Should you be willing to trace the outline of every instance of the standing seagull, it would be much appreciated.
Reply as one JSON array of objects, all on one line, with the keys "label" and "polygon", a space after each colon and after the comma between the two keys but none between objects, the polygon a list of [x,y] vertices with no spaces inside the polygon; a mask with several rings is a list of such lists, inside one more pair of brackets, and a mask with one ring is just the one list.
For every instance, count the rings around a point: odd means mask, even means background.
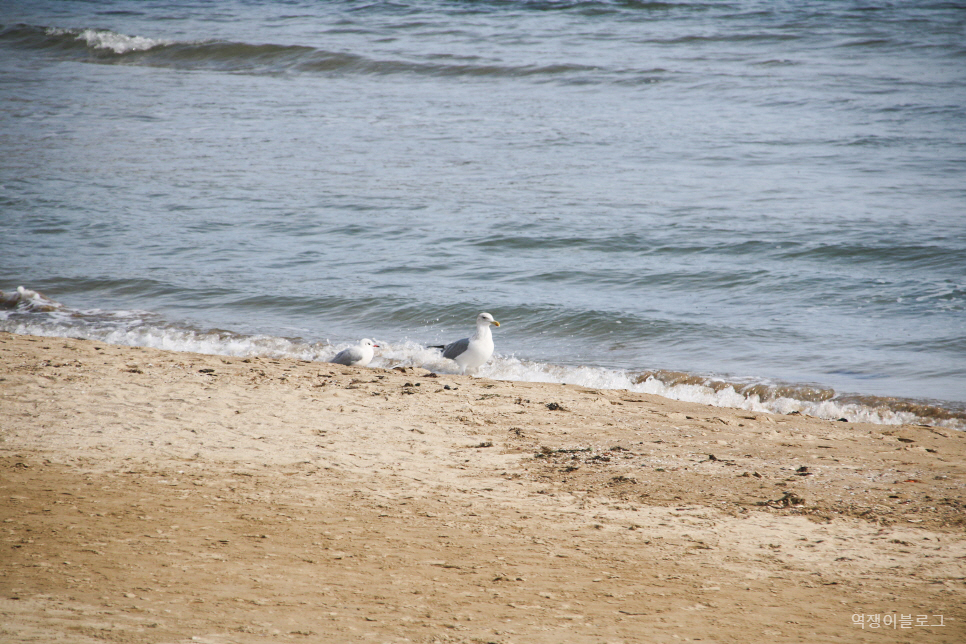
[{"label": "standing seagull", "polygon": [[373,358],[374,353],[372,348],[380,346],[375,344],[369,339],[362,339],[358,345],[342,350],[329,362],[342,365],[366,367]]},{"label": "standing seagull", "polygon": [[476,322],[476,332],[471,337],[462,339],[438,348],[442,348],[444,357],[454,360],[460,368],[462,374],[473,373],[491,357],[494,350],[494,345],[490,329],[490,324],[499,327],[500,323],[494,319],[490,313],[483,312],[478,315]]}]

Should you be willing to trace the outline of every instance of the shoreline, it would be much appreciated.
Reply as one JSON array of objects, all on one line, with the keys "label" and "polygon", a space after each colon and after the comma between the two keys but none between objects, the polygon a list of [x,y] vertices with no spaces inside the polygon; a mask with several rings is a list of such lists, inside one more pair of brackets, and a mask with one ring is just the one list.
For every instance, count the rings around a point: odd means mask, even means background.
[{"label": "shoreline", "polygon": [[[568,383],[593,388],[633,391],[681,401],[747,411],[753,413],[788,414],[794,411],[824,419],[889,425],[918,424],[966,432],[966,401],[841,391],[822,383],[750,379],[659,369],[610,368],[597,366],[569,366],[535,362],[504,356],[494,356],[482,375],[497,380],[512,382]],[[120,340],[122,346],[217,355],[326,362],[340,350],[354,344],[309,343],[300,338],[242,334],[226,331],[200,331],[193,329],[175,329],[149,325],[119,333],[104,327],[79,339],[110,343]],[[382,348],[369,367],[389,369],[397,367],[438,368],[445,374],[453,366],[436,352],[417,342],[406,340],[399,343],[381,341]],[[40,293],[21,286],[7,293],[0,291],[0,307],[10,309],[22,306],[34,313],[58,312],[87,316]],[[46,328],[42,325],[26,323],[5,332],[44,337],[77,337],[70,327]]]},{"label": "shoreline", "polygon": [[[271,636],[293,641],[540,642],[742,640],[750,627],[777,641],[960,641],[966,632],[966,433],[916,425],[870,425],[706,406],[620,390],[439,375],[418,368],[366,369],[289,359],[241,358],[109,345],[94,341],[0,333],[0,464],[7,563],[0,584],[4,634],[29,642],[49,632],[68,642],[255,642]],[[942,615],[944,623],[884,631],[856,626],[851,615]]]}]

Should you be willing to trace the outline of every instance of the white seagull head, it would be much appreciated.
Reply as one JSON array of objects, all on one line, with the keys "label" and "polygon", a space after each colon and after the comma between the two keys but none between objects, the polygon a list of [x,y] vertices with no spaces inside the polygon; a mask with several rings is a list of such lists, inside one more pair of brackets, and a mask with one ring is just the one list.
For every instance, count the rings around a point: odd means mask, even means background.
[{"label": "white seagull head", "polygon": [[491,324],[498,327],[500,326],[500,322],[496,321],[490,313],[486,312],[481,312],[477,318],[477,325],[482,326]]}]

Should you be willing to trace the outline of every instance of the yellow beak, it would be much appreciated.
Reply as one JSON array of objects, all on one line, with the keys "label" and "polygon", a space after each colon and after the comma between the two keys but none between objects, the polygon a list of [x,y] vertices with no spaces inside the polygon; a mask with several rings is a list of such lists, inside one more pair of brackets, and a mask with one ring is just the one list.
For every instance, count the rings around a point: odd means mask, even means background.
[{"label": "yellow beak", "polygon": [[494,320],[493,323],[494,325],[498,327],[500,326],[500,322]]}]

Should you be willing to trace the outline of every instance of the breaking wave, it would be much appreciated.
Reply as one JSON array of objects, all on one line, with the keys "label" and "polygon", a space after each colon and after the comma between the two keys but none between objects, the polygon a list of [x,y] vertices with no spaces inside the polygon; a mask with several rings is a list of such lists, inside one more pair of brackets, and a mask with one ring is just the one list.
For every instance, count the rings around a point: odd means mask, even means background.
[{"label": "breaking wave", "polygon": [[[496,356],[478,372],[480,376],[500,380],[570,384],[602,389],[619,389],[677,400],[772,414],[804,414],[826,419],[882,424],[919,424],[966,430],[966,409],[957,409],[952,404],[896,398],[837,394],[834,390],[817,386],[755,382],[737,382],[681,372],[617,370],[590,366],[564,366],[528,361],[512,356]],[[202,330],[167,324],[158,315],[142,311],[74,310],[33,290],[21,287],[10,293],[0,292],[0,330],[18,334],[98,340],[110,344],[219,355],[282,358],[325,362],[350,343],[306,342],[298,338],[240,334],[224,330]],[[417,366],[441,373],[455,373],[455,365],[436,350],[412,341],[393,341],[375,338],[381,348],[371,367]]]},{"label": "breaking wave", "polygon": [[175,41],[120,34],[109,30],[60,28],[17,25],[0,29],[0,41],[28,49],[47,51],[54,55],[90,63],[139,65],[200,70],[205,69],[230,72],[271,74],[289,72],[320,73],[408,74],[438,76],[555,77],[574,72],[597,71],[596,67],[565,63],[520,65],[499,65],[471,59],[446,62],[403,59],[380,59],[349,52],[338,52],[300,45],[256,44],[219,40]]}]

